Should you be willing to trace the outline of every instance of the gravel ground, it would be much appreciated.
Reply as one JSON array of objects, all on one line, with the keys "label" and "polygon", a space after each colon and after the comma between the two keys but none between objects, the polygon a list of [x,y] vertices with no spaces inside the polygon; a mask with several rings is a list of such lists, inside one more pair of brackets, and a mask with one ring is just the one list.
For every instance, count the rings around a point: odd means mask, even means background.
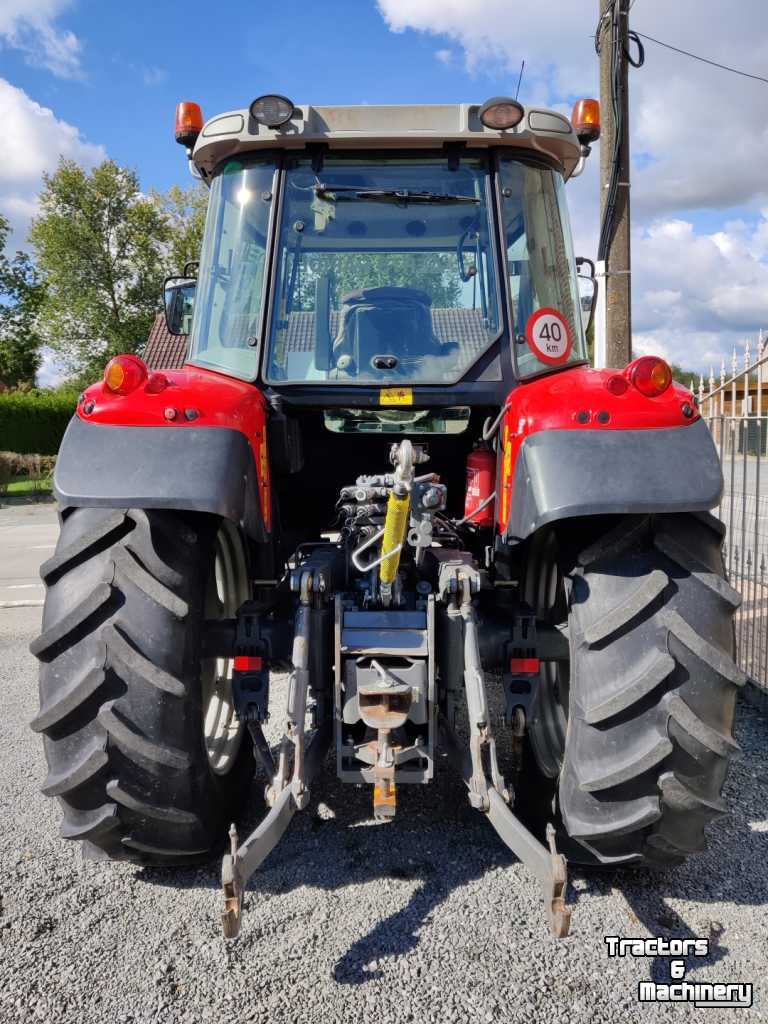
[{"label": "gravel ground", "polygon": [[[219,935],[218,862],[196,870],[154,870],[84,861],[76,845],[58,839],[58,807],[38,793],[45,773],[41,742],[26,726],[36,709],[36,668],[25,649],[37,630],[40,609],[0,610],[0,650],[5,714],[0,719],[0,775],[2,902],[0,909],[0,1021],[93,1022],[346,1022],[362,1020],[433,1022],[472,1021],[630,1022],[657,1016],[706,1021],[764,1020],[768,955],[764,910],[768,888],[768,719],[743,704],[737,730],[745,754],[731,773],[726,792],[735,814],[711,828],[709,850],[684,867],[663,875],[572,873],[572,936],[559,942],[548,936],[537,885],[477,813],[469,810],[461,784],[445,769],[431,787],[401,790],[398,817],[392,825],[369,822],[370,793],[336,783],[330,766],[315,785],[315,798],[249,885],[241,940],[226,945]],[[710,1011],[686,1006],[639,1007],[636,998],[639,980],[669,980],[667,960],[608,959],[603,939],[607,935],[713,936],[713,951],[707,960],[688,959],[688,981],[755,981],[754,1009]]]}]

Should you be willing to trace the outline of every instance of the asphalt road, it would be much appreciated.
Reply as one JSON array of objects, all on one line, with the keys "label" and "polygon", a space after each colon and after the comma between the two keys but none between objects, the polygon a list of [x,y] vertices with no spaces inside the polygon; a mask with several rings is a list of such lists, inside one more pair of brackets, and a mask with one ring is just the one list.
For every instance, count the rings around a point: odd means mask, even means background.
[{"label": "asphalt road", "polygon": [[39,577],[39,565],[53,554],[58,534],[58,524],[55,504],[0,506],[0,608],[18,606],[43,605],[44,589]]},{"label": "asphalt road", "polygon": [[[546,931],[537,884],[469,806],[461,785],[445,768],[431,786],[402,791],[396,820],[391,825],[370,822],[370,793],[337,784],[330,763],[315,786],[312,800],[249,886],[242,935],[236,944],[225,944],[219,933],[218,863],[190,870],[152,870],[83,860],[76,845],[58,838],[58,806],[37,791],[45,773],[41,742],[26,726],[36,710],[36,667],[26,648],[39,628],[40,607],[0,607],[0,682],[4,709],[0,719],[0,894],[0,1021],[6,1024],[39,1020],[68,1024],[235,1022],[435,1022],[626,1022],[650,1019],[745,1021],[768,1018],[766,902],[768,898],[768,719],[742,705],[736,734],[745,752],[729,776],[725,795],[735,811],[710,829],[710,848],[683,867],[661,875],[572,872],[572,935],[558,943]],[[688,981],[754,981],[756,989],[753,1009],[717,1011],[665,1005],[638,1007],[638,982],[670,979],[667,959],[608,959],[604,935],[710,937],[711,955],[686,960]],[[53,508],[0,510],[0,571],[6,596],[19,581],[30,581],[56,533]],[[285,679],[277,678],[274,690],[273,741]],[[252,824],[252,808],[241,828]]]}]

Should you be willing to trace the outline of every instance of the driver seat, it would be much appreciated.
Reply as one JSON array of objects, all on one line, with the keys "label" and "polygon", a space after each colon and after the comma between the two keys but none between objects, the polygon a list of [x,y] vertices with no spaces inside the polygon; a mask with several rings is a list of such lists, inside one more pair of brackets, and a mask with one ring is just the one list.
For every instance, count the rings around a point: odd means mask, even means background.
[{"label": "driver seat", "polygon": [[[342,296],[338,331],[333,343],[334,362],[339,371],[356,375],[402,373],[404,361],[442,354],[442,344],[434,334],[430,309],[432,299],[425,291],[404,287],[375,287],[353,291]],[[399,363],[390,370],[374,366],[372,362],[375,356],[395,356]]]}]

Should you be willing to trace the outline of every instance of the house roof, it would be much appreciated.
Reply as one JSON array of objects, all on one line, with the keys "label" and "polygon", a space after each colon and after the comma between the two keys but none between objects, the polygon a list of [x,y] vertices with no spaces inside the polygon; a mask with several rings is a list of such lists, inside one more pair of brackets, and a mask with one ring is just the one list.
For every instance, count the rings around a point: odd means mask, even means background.
[{"label": "house roof", "polygon": [[187,335],[176,336],[170,333],[167,327],[165,315],[161,313],[157,315],[147,340],[143,355],[144,360],[150,370],[171,369],[180,368],[184,363],[186,356],[188,339]]},{"label": "house roof", "polygon": [[[482,315],[479,310],[472,310],[445,308],[432,310],[433,328],[437,337],[444,342],[461,339],[462,345],[478,355],[488,345],[489,333],[483,326]],[[158,314],[153,325],[145,346],[143,357],[150,370],[177,369],[183,366],[187,355],[188,335],[172,335],[168,330],[164,314]],[[314,312],[295,312],[290,315],[285,349],[289,352],[311,352],[314,347]],[[336,332],[338,315],[332,312],[330,325],[332,337]]]}]

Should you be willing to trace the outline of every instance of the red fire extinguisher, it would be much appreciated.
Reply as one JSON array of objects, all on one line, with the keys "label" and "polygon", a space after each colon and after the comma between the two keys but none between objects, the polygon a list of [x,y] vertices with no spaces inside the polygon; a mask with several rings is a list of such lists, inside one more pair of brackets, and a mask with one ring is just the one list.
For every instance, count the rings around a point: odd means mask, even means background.
[{"label": "red fire extinguisher", "polygon": [[494,520],[494,501],[490,501],[479,511],[480,506],[493,495],[496,466],[496,458],[486,445],[482,445],[475,448],[468,456],[466,470],[465,519],[481,527],[493,526]]}]

